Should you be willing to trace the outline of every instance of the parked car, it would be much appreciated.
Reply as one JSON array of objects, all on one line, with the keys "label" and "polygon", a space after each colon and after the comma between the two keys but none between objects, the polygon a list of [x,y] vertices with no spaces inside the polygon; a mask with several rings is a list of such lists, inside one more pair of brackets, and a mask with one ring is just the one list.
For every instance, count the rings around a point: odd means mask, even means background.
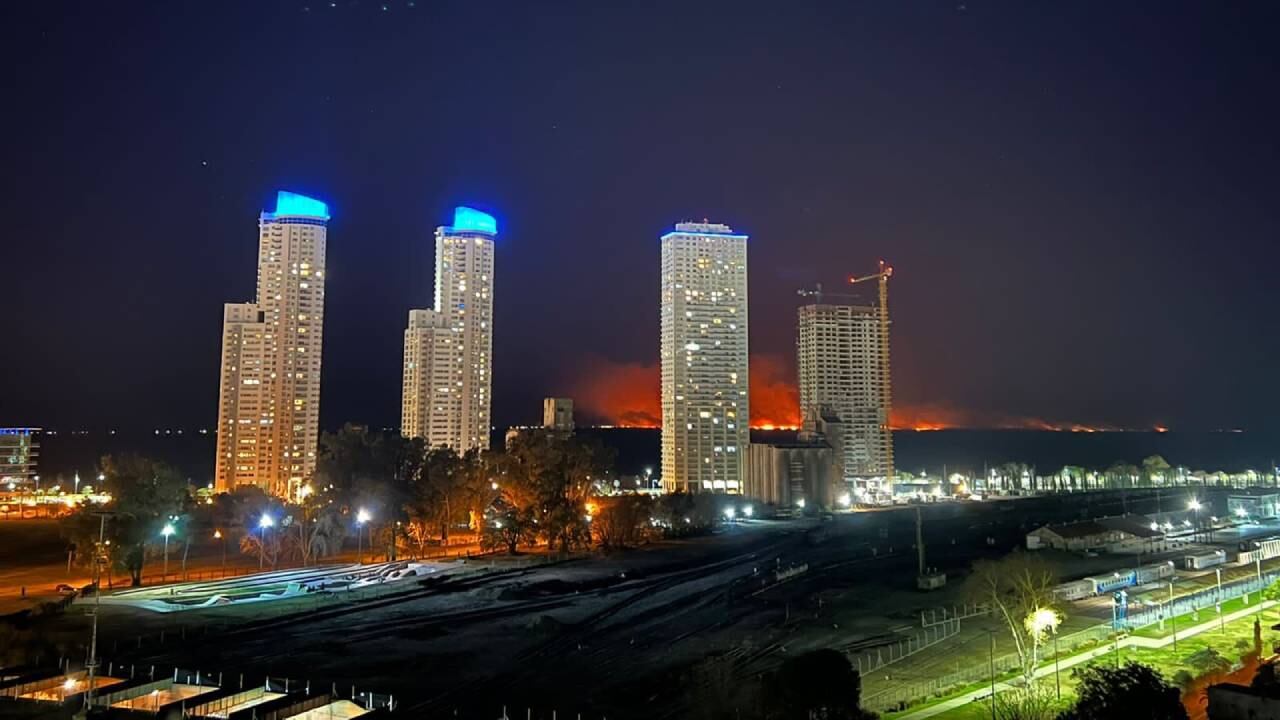
[{"label": "parked car", "polygon": [[54,591],[61,595],[73,595],[77,593],[77,589],[67,583],[57,584]]}]

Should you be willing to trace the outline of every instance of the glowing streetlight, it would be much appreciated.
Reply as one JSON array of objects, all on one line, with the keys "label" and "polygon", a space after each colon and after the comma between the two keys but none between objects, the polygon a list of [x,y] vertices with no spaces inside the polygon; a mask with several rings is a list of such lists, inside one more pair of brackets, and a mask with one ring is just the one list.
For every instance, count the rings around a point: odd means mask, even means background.
[{"label": "glowing streetlight", "polygon": [[753,517],[753,505],[746,505],[743,509],[743,513],[744,517],[749,518]]},{"label": "glowing streetlight", "polygon": [[1058,689],[1057,691],[1060,697],[1060,683],[1057,672],[1058,666],[1056,655],[1056,629],[1062,620],[1058,612],[1050,608],[1037,608],[1027,615],[1024,621],[1024,626],[1033,639],[1033,668],[1037,660],[1038,646],[1045,638],[1046,633],[1052,632],[1055,640],[1055,684]]},{"label": "glowing streetlight", "polygon": [[1234,513],[1237,517],[1242,518],[1246,518],[1248,514],[1247,510],[1244,506],[1240,506],[1234,509]]},{"label": "glowing streetlight", "polygon": [[840,495],[837,500],[839,505],[846,508],[851,506],[852,498],[849,492],[845,492]]},{"label": "glowing streetlight", "polygon": [[726,519],[731,521],[734,519],[736,512],[734,507],[730,506],[724,509],[723,513]]},{"label": "glowing streetlight", "polygon": [[356,519],[357,523],[358,549],[358,564],[362,564],[362,542],[363,538],[362,531],[362,527],[371,520],[371,515],[365,508],[360,508],[357,512]]},{"label": "glowing streetlight", "polygon": [[265,531],[274,525],[274,519],[269,515],[264,513],[259,517],[258,526],[260,530],[260,570],[264,569],[265,561]]},{"label": "glowing streetlight", "polygon": [[164,538],[164,576],[167,581],[168,567],[168,549],[169,539],[175,532],[175,528],[172,523],[166,523],[162,528],[161,533]]}]

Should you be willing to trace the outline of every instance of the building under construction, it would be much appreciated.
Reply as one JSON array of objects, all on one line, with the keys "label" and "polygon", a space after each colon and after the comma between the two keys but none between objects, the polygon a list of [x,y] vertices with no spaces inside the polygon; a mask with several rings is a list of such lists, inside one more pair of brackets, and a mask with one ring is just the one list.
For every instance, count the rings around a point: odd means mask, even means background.
[{"label": "building under construction", "polygon": [[892,437],[889,426],[892,397],[891,393],[887,283],[893,269],[881,263],[878,273],[849,279],[851,284],[875,280],[878,286],[878,299],[873,305],[850,294],[825,293],[823,289],[800,291],[813,302],[799,307],[797,348],[800,401],[805,433],[826,435],[825,442],[835,450],[843,481],[872,495],[890,494],[894,470]]}]

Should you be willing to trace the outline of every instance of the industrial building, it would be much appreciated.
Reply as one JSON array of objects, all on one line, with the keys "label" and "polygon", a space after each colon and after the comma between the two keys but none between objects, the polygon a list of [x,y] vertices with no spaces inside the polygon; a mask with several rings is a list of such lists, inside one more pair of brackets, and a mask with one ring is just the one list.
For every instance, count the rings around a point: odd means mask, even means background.
[{"label": "industrial building", "polygon": [[569,398],[557,397],[546,397],[543,403],[543,427],[558,432],[572,433],[575,428],[573,399]]},{"label": "industrial building", "polygon": [[242,485],[255,485],[270,494],[291,498],[314,471],[318,438],[323,326],[328,208],[324,202],[281,190],[274,211],[260,214],[256,297],[253,303],[228,303],[224,307],[215,473],[216,490],[223,493]]},{"label": "industrial building", "polygon": [[1032,550],[1044,548],[1073,551],[1098,549],[1119,543],[1135,540],[1153,541],[1164,537],[1164,532],[1148,517],[1135,514],[1124,515],[1057,525],[1046,525],[1026,535],[1026,547]]},{"label": "industrial building", "polygon": [[839,464],[834,450],[823,441],[798,441],[791,443],[751,443],[748,448],[743,496],[781,507],[802,507],[829,508],[835,506],[844,485],[839,473]]},{"label": "industrial building", "polygon": [[1252,488],[1245,490],[1232,492],[1227,499],[1228,514],[1231,518],[1256,520],[1280,517],[1280,492],[1274,489],[1258,488]]}]

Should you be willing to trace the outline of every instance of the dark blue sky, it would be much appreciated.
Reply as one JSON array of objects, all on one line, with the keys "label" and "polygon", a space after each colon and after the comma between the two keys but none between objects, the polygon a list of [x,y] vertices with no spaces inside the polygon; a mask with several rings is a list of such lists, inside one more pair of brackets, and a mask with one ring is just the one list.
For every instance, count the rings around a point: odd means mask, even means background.
[{"label": "dark blue sky", "polygon": [[501,423],[533,420],[543,394],[573,392],[597,415],[619,415],[619,400],[599,388],[636,387],[657,361],[657,236],[675,220],[709,217],[751,234],[751,343],[772,387],[792,382],[795,289],[891,262],[896,396],[904,407],[976,425],[1029,417],[1124,426],[1246,427],[1272,426],[1278,392],[1274,275],[1278,263],[1280,4],[1191,2],[539,2],[307,0],[72,3],[5,3],[0,16],[9,81],[4,94],[3,256],[7,330],[0,375],[0,422],[62,426],[209,426],[215,413],[221,305],[253,296],[257,214],[281,187],[313,194],[332,204],[322,422],[398,422],[402,331],[409,308],[431,302],[431,232],[458,202],[493,209],[503,224],[496,276],[495,419]]}]

